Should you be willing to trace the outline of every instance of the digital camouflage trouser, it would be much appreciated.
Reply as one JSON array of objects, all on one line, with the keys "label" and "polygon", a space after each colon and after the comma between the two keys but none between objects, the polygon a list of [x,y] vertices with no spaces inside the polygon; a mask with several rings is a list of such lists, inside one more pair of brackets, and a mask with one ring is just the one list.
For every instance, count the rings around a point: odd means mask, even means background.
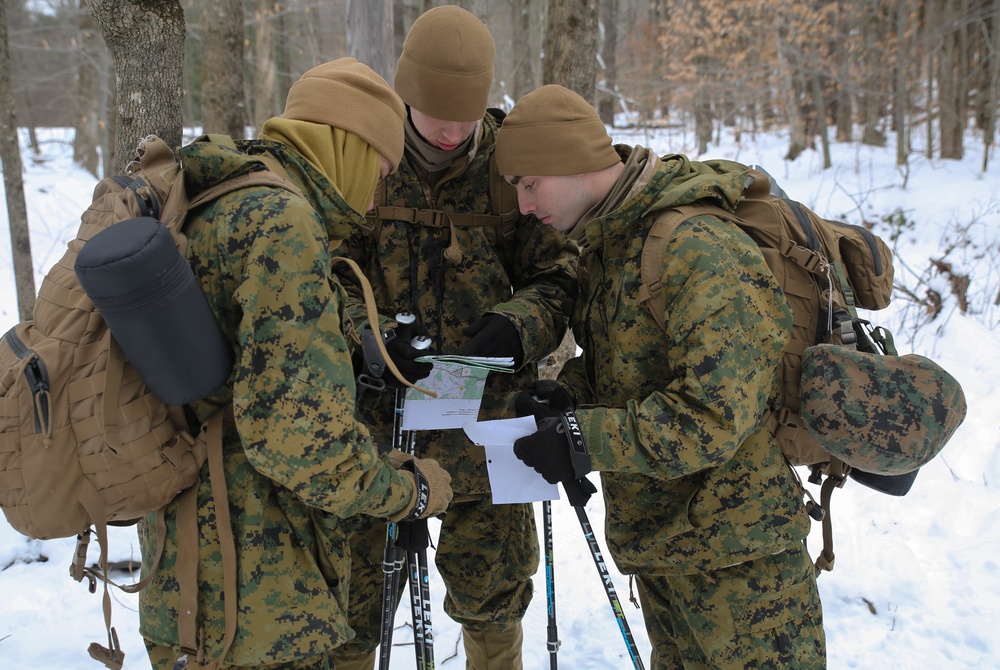
[{"label": "digital camouflage trouser", "polygon": [[[334,670],[333,661],[329,653],[317,656],[312,656],[289,662],[272,665],[246,666],[234,666],[223,663],[223,668],[233,670],[250,669],[251,667],[255,670]],[[146,648],[153,670],[171,670],[178,652],[168,647],[152,643],[148,640],[144,640]],[[184,670],[198,670],[199,666],[191,659]]]},{"label": "digital camouflage trouser", "polygon": [[[435,563],[447,589],[443,610],[455,621],[472,630],[507,631],[522,619],[532,596],[532,576],[538,568],[539,554],[538,538],[531,504],[495,505],[488,498],[452,504],[444,516],[434,553]],[[374,650],[379,645],[383,583],[382,562],[387,522],[372,517],[358,516],[341,522],[351,531],[350,545],[352,557],[349,599],[349,622],[357,636],[337,649],[335,655],[353,656]]]},{"label": "digital camouflage trouser", "polygon": [[720,670],[768,669],[779,670],[820,670],[826,667],[825,637],[822,625],[822,613],[813,565],[801,544],[786,551],[710,573],[664,577],[637,577],[644,619],[653,649],[651,669]]}]

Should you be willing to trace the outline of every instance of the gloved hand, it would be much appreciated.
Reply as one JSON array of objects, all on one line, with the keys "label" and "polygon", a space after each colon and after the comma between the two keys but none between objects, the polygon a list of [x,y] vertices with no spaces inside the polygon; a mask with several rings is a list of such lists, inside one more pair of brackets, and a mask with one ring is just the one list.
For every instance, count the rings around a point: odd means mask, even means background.
[{"label": "gloved hand", "polygon": [[571,410],[575,408],[575,399],[564,387],[554,380],[536,380],[515,398],[515,412],[519,417],[532,415],[538,421],[546,417],[557,416],[564,410]]},{"label": "gloved hand", "polygon": [[387,458],[394,469],[398,470],[408,463],[414,460],[414,456],[398,449],[392,449],[385,453]]},{"label": "gloved hand", "polygon": [[399,472],[410,480],[413,487],[413,494],[408,504],[403,509],[388,517],[390,521],[396,522],[416,520],[438,515],[444,512],[452,500],[453,494],[450,484],[451,476],[433,459],[410,458],[400,465]]},{"label": "gloved hand", "polygon": [[519,332],[510,320],[498,314],[485,314],[462,331],[463,335],[470,338],[461,349],[460,354],[469,356],[492,357],[510,357],[514,359],[516,365],[520,365],[524,355]]},{"label": "gloved hand", "polygon": [[591,471],[590,457],[575,413],[571,410],[565,410],[557,416],[545,417],[538,422],[538,430],[533,434],[515,440],[513,449],[517,458],[537,471],[550,484],[575,480],[583,477]]},{"label": "gloved hand", "polygon": [[[429,349],[415,349],[411,343],[414,337],[428,337],[429,333],[425,327],[417,321],[409,324],[400,324],[392,331],[392,335],[385,343],[386,350],[399,372],[409,383],[413,384],[429,375],[433,368],[433,364],[428,362],[420,362],[413,360],[418,357],[428,355]],[[387,367],[382,377],[387,386],[394,388],[404,388],[402,384]]]}]

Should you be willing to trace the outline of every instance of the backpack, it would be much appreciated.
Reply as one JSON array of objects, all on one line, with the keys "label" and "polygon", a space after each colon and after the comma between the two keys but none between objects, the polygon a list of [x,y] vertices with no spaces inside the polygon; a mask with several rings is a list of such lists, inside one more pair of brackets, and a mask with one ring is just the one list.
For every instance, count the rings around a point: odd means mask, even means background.
[{"label": "backpack", "polygon": [[[45,539],[77,536],[78,543],[69,573],[79,582],[86,576],[94,592],[97,580],[104,582],[104,614],[109,646],[91,644],[89,654],[113,670],[121,668],[123,656],[111,619],[109,584],[133,593],[144,587],[159,565],[165,531],[163,508],[179,495],[178,527],[186,529],[184,544],[197,553],[197,484],[201,467],[208,459],[214,497],[226,497],[222,465],[223,421],[232,421],[232,405],[206,420],[197,436],[192,434],[182,406],[168,404],[150,390],[81,286],[74,266],[86,241],[117,223],[150,216],[165,225],[181,253],[187,246],[181,228],[190,210],[243,187],[264,185],[299,192],[291,182],[269,169],[243,174],[189,198],[175,153],[162,139],[152,135],[141,142],[125,174],[105,178],[96,185],[92,204],[82,215],[77,236],[42,281],[31,321],[16,324],[0,341],[0,506],[12,527],[30,538]],[[134,585],[117,585],[108,578],[108,524],[130,524],[156,512],[159,546],[150,575]],[[197,592],[196,574],[181,582],[182,601],[191,604],[180,616],[181,645],[196,650]],[[234,575],[235,551],[226,504],[216,505],[225,574]],[[99,566],[87,567],[87,545],[95,533],[101,550]],[[235,598],[226,598],[226,617],[235,629]],[[237,147],[228,136],[208,136],[199,139]],[[232,642],[229,625],[222,659]]]},{"label": "backpack", "polygon": [[890,332],[859,317],[856,309],[879,310],[889,305],[893,282],[892,254],[885,242],[864,227],[823,219],[800,203],[787,198],[762,169],[750,169],[746,186],[734,213],[704,201],[665,209],[658,214],[642,247],[640,301],[663,328],[664,305],[660,282],[665,250],[679,225],[694,216],[708,214],[738,225],[759,246],[793,313],[793,326],[788,346],[776,370],[781,400],[779,407],[766,410],[764,418],[791,466],[810,466],[810,483],[822,484],[819,504],[802,486],[811,518],[822,521],[824,545],[816,560],[816,571],[831,570],[834,562],[830,500],[833,490],[843,486],[848,476],[874,489],[896,496],[907,493],[920,467],[940,451],[966,415],[966,402],[959,383],[931,360],[916,355],[898,356]]}]

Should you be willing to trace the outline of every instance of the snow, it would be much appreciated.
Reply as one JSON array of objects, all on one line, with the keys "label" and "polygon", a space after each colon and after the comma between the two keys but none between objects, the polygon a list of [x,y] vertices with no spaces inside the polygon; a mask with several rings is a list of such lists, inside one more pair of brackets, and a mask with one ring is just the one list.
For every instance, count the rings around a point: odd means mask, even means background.
[{"label": "snow", "polygon": [[[738,143],[728,133],[702,157],[694,155],[694,137],[677,129],[627,130],[613,130],[616,141],[647,144],[659,153],[680,152],[695,158],[725,158],[764,165],[790,195],[826,216],[857,224],[865,217],[887,242],[894,232],[882,218],[899,209],[905,220],[894,243],[897,282],[921,299],[930,287],[942,294],[945,307],[935,321],[898,290],[892,307],[869,316],[894,332],[900,353],[914,352],[934,358],[962,382],[969,402],[968,417],[941,455],[923,468],[906,497],[892,498],[851,482],[833,495],[836,569],[819,577],[831,670],[869,668],[917,670],[1000,668],[1000,643],[994,629],[1000,595],[1000,423],[997,418],[1000,371],[1000,312],[995,304],[1000,276],[1000,167],[982,174],[982,139],[969,135],[967,157],[960,161],[931,160],[911,154],[907,170],[896,168],[892,143],[883,149],[836,143],[831,148],[833,167],[822,171],[820,153],[808,150],[792,162],[783,159],[788,139],[781,134],[743,135]],[[75,540],[30,541],[3,521],[0,527],[0,666],[82,670],[102,667],[86,655],[87,644],[105,639],[100,592],[94,595],[67,575]],[[560,666],[580,670],[631,667],[624,643],[575,514],[565,501],[553,502],[555,572]],[[24,142],[25,184],[37,284],[61,254],[91,196],[96,179],[71,164],[71,131],[44,131],[41,156],[32,156]],[[549,668],[544,562],[535,577],[535,596],[524,620],[525,668]],[[459,628],[442,612],[443,586],[432,564],[433,626],[437,666],[445,670],[465,667]],[[135,597],[114,591],[114,622],[126,653],[125,670],[149,670],[139,634]],[[0,332],[18,321],[5,206],[0,221],[0,271],[5,289],[0,294]],[[648,667],[649,645],[639,610],[629,604],[629,580],[604,556],[643,661]],[[969,313],[961,314],[945,277],[930,271],[930,260],[943,258],[960,273],[970,273]],[[397,611],[391,668],[414,668],[408,606]],[[139,555],[134,528],[112,529],[112,561]],[[586,508],[604,551],[604,505],[596,495]],[[808,546],[814,555],[822,542],[816,522]],[[541,535],[541,507],[536,510]]]}]

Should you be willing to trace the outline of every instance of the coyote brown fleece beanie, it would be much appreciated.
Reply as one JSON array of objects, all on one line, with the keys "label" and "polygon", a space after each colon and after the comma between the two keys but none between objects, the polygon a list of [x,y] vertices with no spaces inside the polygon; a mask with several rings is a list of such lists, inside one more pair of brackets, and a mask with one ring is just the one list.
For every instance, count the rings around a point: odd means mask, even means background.
[{"label": "coyote brown fleece beanie", "polygon": [[404,138],[403,124],[406,117],[405,105],[383,78],[367,66],[353,58],[345,57],[319,65],[305,72],[290,88],[282,118],[322,124],[352,132],[372,146],[396,168],[402,158]]},{"label": "coyote brown fleece beanie", "polygon": [[614,148],[604,125],[593,106],[575,92],[558,85],[545,85],[521,97],[503,122],[496,141],[495,157],[500,173],[506,176],[559,176],[589,173],[609,167],[621,160]]},{"label": "coyote brown fleece beanie", "polygon": [[481,119],[486,112],[494,71],[495,44],[485,24],[473,14],[457,6],[446,5],[431,9],[418,17],[411,27],[404,41],[394,80],[395,90],[406,104],[435,119],[446,121],[466,122]]}]

